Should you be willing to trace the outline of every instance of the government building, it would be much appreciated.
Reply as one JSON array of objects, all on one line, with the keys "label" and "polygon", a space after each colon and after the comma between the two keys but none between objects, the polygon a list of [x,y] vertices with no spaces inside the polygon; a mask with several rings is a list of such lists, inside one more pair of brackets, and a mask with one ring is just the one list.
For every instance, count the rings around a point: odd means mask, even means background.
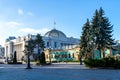
[{"label": "government building", "polygon": [[[42,38],[45,44],[45,49],[44,49],[46,60],[47,61],[58,61],[77,60],[79,59],[79,49],[78,47],[79,43],[79,39],[71,37],[67,37],[63,32],[54,28],[54,29],[51,30],[44,34],[46,35],[42,36]],[[12,36],[6,39],[5,46],[5,58],[8,60],[12,60],[15,52],[16,52],[17,57],[17,61],[23,61],[21,60],[25,57],[25,53],[24,53],[26,41],[28,41],[30,38],[34,40],[36,37],[36,35],[29,35],[31,34],[24,36],[20,37],[16,37],[18,38]],[[34,52],[31,57],[31,59],[33,59],[36,57],[33,55],[37,55],[38,53],[36,48],[35,47]]]}]

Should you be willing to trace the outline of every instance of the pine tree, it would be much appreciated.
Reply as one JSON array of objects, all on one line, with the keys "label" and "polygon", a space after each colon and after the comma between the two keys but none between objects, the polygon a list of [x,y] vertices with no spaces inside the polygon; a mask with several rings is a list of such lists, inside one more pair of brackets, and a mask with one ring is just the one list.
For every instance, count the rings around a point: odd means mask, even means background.
[{"label": "pine tree", "polygon": [[87,58],[88,57],[88,53],[92,52],[91,51],[91,49],[89,43],[91,40],[91,28],[89,20],[87,18],[87,21],[84,25],[82,29],[82,35],[80,39],[80,45],[79,43],[80,47],[80,59],[84,54]]},{"label": "pine tree", "polygon": [[94,16],[93,15],[92,24],[92,28],[94,32],[93,34],[94,36],[94,38],[93,38],[95,42],[96,48],[100,51],[102,56],[100,57],[105,57],[104,50],[105,48],[110,47],[112,47],[110,46],[114,44],[114,39],[112,39],[112,34],[111,34],[113,30],[112,29],[113,27],[110,23],[108,18],[104,16],[104,12],[102,8],[100,8],[98,12],[97,9]]}]

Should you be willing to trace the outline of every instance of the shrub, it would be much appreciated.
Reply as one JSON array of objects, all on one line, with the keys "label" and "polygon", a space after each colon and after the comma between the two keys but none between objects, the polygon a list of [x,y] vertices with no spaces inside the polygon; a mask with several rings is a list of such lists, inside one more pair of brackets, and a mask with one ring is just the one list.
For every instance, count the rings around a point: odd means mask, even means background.
[{"label": "shrub", "polygon": [[86,59],[84,61],[85,65],[89,67],[93,67],[94,65],[94,60],[91,58]]},{"label": "shrub", "polygon": [[45,53],[43,51],[40,55],[40,58],[39,63],[42,65],[46,64],[45,55]]},{"label": "shrub", "polygon": [[107,68],[120,68],[120,61],[118,60],[113,59],[115,58],[109,57],[108,58],[96,59],[89,58],[85,60],[84,61],[85,65],[92,68],[92,67],[96,67]]},{"label": "shrub", "polygon": [[118,60],[116,60],[113,66],[115,69],[120,69],[120,61]]}]

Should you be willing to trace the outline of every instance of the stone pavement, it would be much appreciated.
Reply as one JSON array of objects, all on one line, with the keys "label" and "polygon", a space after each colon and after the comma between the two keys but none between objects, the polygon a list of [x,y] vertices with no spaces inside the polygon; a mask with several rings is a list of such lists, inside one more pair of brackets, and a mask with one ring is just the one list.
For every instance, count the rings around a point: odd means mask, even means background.
[{"label": "stone pavement", "polygon": [[87,68],[83,65],[69,63],[65,64],[67,63],[53,63],[55,64],[44,66],[38,66],[32,65],[33,69],[25,69],[26,65],[25,64],[23,65],[14,65],[0,64],[0,80],[120,80],[120,70],[108,69],[91,69]]}]

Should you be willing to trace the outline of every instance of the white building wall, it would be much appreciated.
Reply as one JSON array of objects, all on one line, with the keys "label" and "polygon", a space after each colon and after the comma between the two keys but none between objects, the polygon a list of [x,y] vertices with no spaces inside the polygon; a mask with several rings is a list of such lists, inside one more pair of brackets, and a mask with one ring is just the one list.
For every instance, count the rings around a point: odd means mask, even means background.
[{"label": "white building wall", "polygon": [[[31,36],[32,35],[28,35],[23,37],[18,37],[18,38],[5,43],[5,57],[10,57],[11,54],[14,54],[15,50],[17,53],[17,59],[20,60],[21,60],[22,56],[24,56],[25,55],[23,51],[25,50],[25,41],[29,40],[29,38],[35,39],[35,35]],[[73,48],[73,45],[78,44],[78,42],[79,40],[73,38],[61,37],[62,38],[58,37],[60,38],[54,37],[46,37],[44,36],[42,37],[44,42],[45,42],[45,46],[48,50],[50,48],[56,50],[64,49],[68,49]],[[49,47],[47,46],[47,42],[49,42]],[[56,49],[55,46],[55,41],[56,43]],[[37,53],[36,51],[35,53]]]}]

